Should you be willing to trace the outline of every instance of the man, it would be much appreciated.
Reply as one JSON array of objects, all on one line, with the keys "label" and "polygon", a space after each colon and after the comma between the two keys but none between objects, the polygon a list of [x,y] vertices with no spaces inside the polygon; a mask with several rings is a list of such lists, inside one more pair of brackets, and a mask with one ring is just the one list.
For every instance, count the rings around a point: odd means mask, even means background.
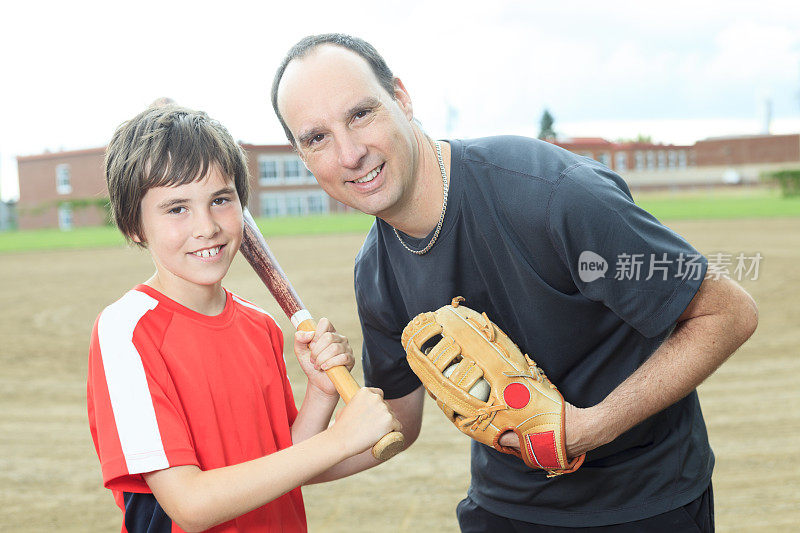
[{"label": "man", "polygon": [[[349,36],[330,34],[305,38],[292,48],[276,74],[271,101],[291,143],[321,186],[331,197],[377,218],[355,262],[355,289],[364,338],[363,365],[367,384],[383,388],[410,444],[419,436],[424,389],[407,364],[399,340],[402,329],[414,315],[440,307],[461,294],[471,308],[487,313],[546,373],[567,400],[566,439],[569,457],[588,452],[581,470],[551,479],[514,457],[472,442],[472,481],[467,498],[459,504],[458,517],[463,531],[564,531],[570,528],[599,527],[609,531],[713,531],[713,498],[710,484],[713,461],[695,388],[754,332],[758,320],[754,301],[730,279],[706,277],[707,261],[681,238],[634,204],[624,180],[602,165],[543,142],[517,137],[432,142],[414,119],[410,95],[370,44]],[[583,277],[580,263],[597,256],[609,262],[651,259],[641,275]],[[355,470],[372,466],[375,461],[362,455],[340,466]],[[515,436],[504,435],[501,443],[519,446]]]}]

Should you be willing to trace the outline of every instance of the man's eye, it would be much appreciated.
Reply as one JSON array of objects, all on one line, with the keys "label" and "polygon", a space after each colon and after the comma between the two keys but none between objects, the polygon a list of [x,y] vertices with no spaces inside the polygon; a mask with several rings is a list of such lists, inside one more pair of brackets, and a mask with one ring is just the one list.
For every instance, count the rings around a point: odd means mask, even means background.
[{"label": "man's eye", "polygon": [[309,144],[312,144],[320,142],[324,139],[324,134],[317,134],[309,139]]},{"label": "man's eye", "polygon": [[358,111],[354,114],[354,118],[364,118],[369,112],[370,111],[366,109]]}]

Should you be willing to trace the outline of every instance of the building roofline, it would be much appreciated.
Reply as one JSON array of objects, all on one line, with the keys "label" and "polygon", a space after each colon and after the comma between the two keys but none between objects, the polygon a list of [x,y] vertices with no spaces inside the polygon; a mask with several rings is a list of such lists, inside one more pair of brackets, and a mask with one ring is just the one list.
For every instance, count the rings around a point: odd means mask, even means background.
[{"label": "building roofline", "polygon": [[[105,153],[106,146],[73,150],[64,150],[52,152],[47,152],[39,154],[16,156],[18,162],[25,162],[45,160],[96,154],[100,155]],[[274,152],[294,151],[294,148],[289,144],[257,144],[243,143],[239,142],[240,146],[247,150]]]},{"label": "building roofline", "polygon": [[795,137],[800,137],[800,133],[789,133],[787,134],[752,134],[730,135],[708,137],[696,142],[715,141],[747,140],[763,138],[776,138],[780,137],[784,138]]},{"label": "building roofline", "polygon": [[239,143],[242,148],[249,150],[272,151],[295,151],[294,147],[290,144],[261,144]]},{"label": "building roofline", "polygon": [[96,154],[105,154],[106,146],[101,147],[75,150],[51,152],[46,152],[41,154],[18,156],[16,158],[18,162],[24,162],[41,160],[54,159],[77,156]]}]

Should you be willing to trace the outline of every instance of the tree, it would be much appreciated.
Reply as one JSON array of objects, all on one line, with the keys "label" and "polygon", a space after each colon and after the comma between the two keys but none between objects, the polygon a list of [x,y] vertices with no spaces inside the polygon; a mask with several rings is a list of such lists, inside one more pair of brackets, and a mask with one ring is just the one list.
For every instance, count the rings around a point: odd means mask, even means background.
[{"label": "tree", "polygon": [[549,110],[545,109],[540,120],[540,130],[538,138],[544,140],[553,140],[556,138],[556,134],[553,129],[554,119]]}]

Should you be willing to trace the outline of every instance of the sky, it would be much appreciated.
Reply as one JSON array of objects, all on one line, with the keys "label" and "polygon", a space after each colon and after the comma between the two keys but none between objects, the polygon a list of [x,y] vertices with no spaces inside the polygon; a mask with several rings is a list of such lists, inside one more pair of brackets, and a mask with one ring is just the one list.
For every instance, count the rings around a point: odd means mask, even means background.
[{"label": "sky", "polygon": [[299,2],[228,1],[46,2],[0,2],[0,198],[17,198],[16,155],[105,146],[117,126],[160,97],[170,97],[185,106],[203,110],[224,123],[236,139],[253,144],[282,144],[286,140],[270,106],[269,93],[273,74],[286,51],[304,35],[329,32],[351,33],[373,43],[405,86],[413,100],[415,115],[433,137],[476,137],[499,134],[537,135],[544,108],[555,117],[554,129],[562,137],[598,136],[612,139],[649,135],[657,142],[687,144],[712,136],[762,133],[765,101],[771,101],[771,133],[800,133],[800,1],[591,1],[550,2],[486,0],[365,2],[308,0]]}]

